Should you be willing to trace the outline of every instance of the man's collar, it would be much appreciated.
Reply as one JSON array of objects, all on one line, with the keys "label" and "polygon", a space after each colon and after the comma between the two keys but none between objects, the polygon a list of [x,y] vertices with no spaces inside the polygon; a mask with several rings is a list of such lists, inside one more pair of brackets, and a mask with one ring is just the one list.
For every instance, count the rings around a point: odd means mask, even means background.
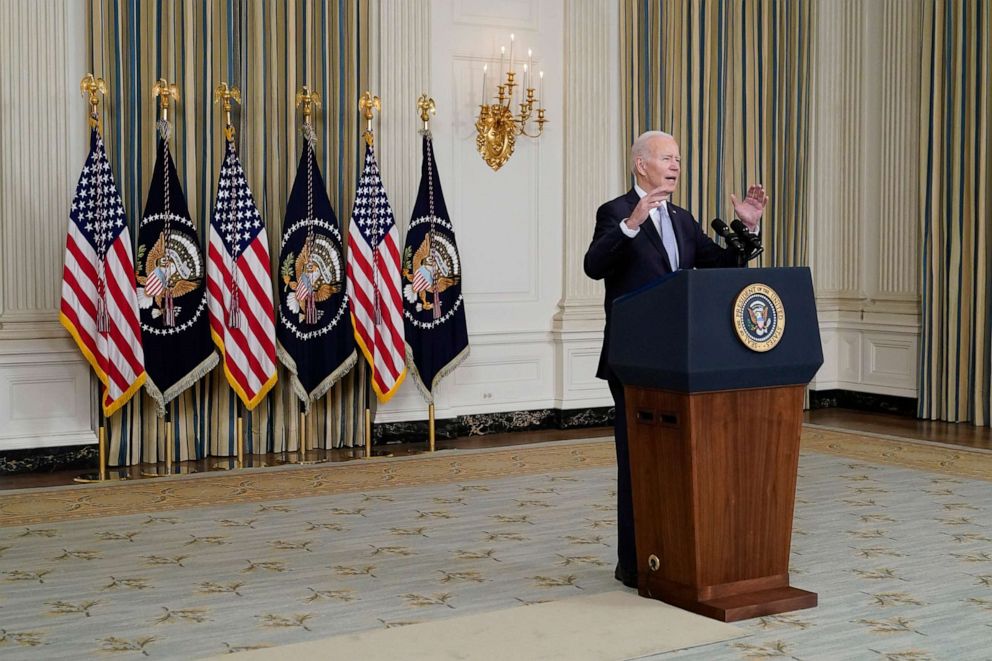
[{"label": "man's collar", "polygon": [[[633,189],[640,199],[646,196],[647,192],[638,185],[640,184],[634,183]],[[671,199],[671,194],[664,200],[670,205],[672,204]]]}]

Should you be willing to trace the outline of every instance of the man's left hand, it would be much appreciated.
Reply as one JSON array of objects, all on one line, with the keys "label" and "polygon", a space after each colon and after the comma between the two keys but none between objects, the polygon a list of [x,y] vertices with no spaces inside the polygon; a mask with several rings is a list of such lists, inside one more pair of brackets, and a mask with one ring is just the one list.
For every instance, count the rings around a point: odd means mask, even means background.
[{"label": "man's left hand", "polygon": [[758,226],[761,217],[769,199],[762,185],[756,184],[749,187],[744,200],[738,200],[735,194],[731,193],[731,199],[734,209],[736,215],[750,231],[755,231]]}]

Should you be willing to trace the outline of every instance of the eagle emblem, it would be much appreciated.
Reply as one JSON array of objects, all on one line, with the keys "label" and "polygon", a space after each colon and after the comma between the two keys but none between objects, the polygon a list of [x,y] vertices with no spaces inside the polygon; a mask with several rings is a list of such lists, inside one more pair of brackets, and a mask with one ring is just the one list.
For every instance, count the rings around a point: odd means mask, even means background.
[{"label": "eagle emblem", "polygon": [[[170,233],[167,246],[164,231],[145,256],[144,275],[136,275],[138,286],[138,304],[141,309],[153,308],[151,312],[152,319],[156,319],[164,315],[170,327],[181,311],[181,307],[172,305],[172,301],[196,290],[202,281],[204,265],[197,246],[188,235],[180,233]],[[142,244],[138,249],[139,260],[147,248]]]},{"label": "eagle emblem", "polygon": [[778,294],[770,287],[761,283],[754,283],[744,288],[738,295],[734,303],[733,321],[738,338],[750,349],[757,352],[764,352],[773,349],[780,341],[784,333],[786,320],[785,308]]},{"label": "eagle emblem", "polygon": [[747,308],[747,312],[754,329],[754,333],[759,336],[763,336],[768,332],[769,320],[767,304],[762,300],[753,300]]},{"label": "eagle emblem", "polygon": [[315,306],[327,300],[342,289],[343,272],[340,253],[334,245],[324,237],[314,236],[311,241],[305,243],[298,256],[291,252],[284,259],[281,269],[281,274],[284,286],[290,292],[285,301],[290,311],[298,315],[298,322],[303,323],[316,324],[324,313]]},{"label": "eagle emblem", "polygon": [[[418,310],[433,310],[436,316],[440,314],[440,294],[450,287],[458,284],[460,280],[460,263],[456,248],[446,237],[438,233],[428,233],[414,253],[409,245],[404,250],[402,275],[407,281],[404,290],[404,295],[411,304],[419,299]],[[429,301],[428,294],[432,295]]]}]

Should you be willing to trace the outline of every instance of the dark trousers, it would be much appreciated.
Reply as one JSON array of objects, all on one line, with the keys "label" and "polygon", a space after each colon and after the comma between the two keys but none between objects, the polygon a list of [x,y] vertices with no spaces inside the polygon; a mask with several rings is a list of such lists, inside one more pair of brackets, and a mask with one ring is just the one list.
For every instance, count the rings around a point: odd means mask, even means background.
[{"label": "dark trousers", "polygon": [[627,419],[623,386],[616,377],[610,377],[608,382],[615,404],[616,410],[614,427],[618,474],[617,487],[618,558],[620,569],[630,575],[636,575],[637,566],[630,470],[627,437]]}]

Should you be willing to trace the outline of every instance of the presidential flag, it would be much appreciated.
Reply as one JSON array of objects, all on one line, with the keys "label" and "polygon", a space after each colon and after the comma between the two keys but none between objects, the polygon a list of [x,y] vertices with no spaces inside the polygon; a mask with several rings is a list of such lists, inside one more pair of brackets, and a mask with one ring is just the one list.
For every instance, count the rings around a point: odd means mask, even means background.
[{"label": "presidential flag", "polygon": [[347,321],[348,299],[345,283],[345,264],[339,224],[326,193],[324,181],[316,161],[312,136],[307,138],[288,203],[281,241],[279,263],[279,320],[277,331],[279,359],[290,372],[293,389],[307,412],[313,401],[323,396],[331,386],[347,373],[357,360],[352,333]]},{"label": "presidential flag", "polygon": [[147,373],[146,390],[159,406],[159,414],[164,415],[166,405],[217,365],[218,358],[211,342],[204,285],[205,265],[196,228],[191,218],[168,146],[168,125],[160,122],[157,156],[143,216],[139,225],[136,264],[141,327]]},{"label": "presidential flag", "polygon": [[446,207],[436,166],[430,133],[424,133],[423,146],[422,174],[418,195],[408,230],[402,261],[404,319],[407,363],[421,392],[429,404],[434,402],[433,391],[442,378],[451,372],[469,353],[468,337],[462,290],[462,267],[453,229]]},{"label": "presidential flag", "polygon": [[372,384],[380,402],[386,402],[394,395],[406,375],[404,333],[400,292],[401,280],[398,230],[382,183],[373,147],[367,141],[364,165],[358,184],[355,203],[349,226],[348,285],[352,301],[352,319],[356,340],[372,370]]},{"label": "presidential flag", "polygon": [[91,132],[90,151],[78,181],[70,212],[63,275],[60,319],[103,384],[102,410],[109,417],[128,401],[146,380],[137,302],[130,234],[124,209],[99,132],[94,128]]},{"label": "presidential flag", "polygon": [[225,157],[218,181],[217,194],[209,231],[207,271],[207,293],[211,335],[222,355],[225,374],[230,385],[249,411],[255,408],[277,381],[275,328],[268,243],[264,224],[247,183],[242,165],[236,152],[233,140],[227,140]]}]

